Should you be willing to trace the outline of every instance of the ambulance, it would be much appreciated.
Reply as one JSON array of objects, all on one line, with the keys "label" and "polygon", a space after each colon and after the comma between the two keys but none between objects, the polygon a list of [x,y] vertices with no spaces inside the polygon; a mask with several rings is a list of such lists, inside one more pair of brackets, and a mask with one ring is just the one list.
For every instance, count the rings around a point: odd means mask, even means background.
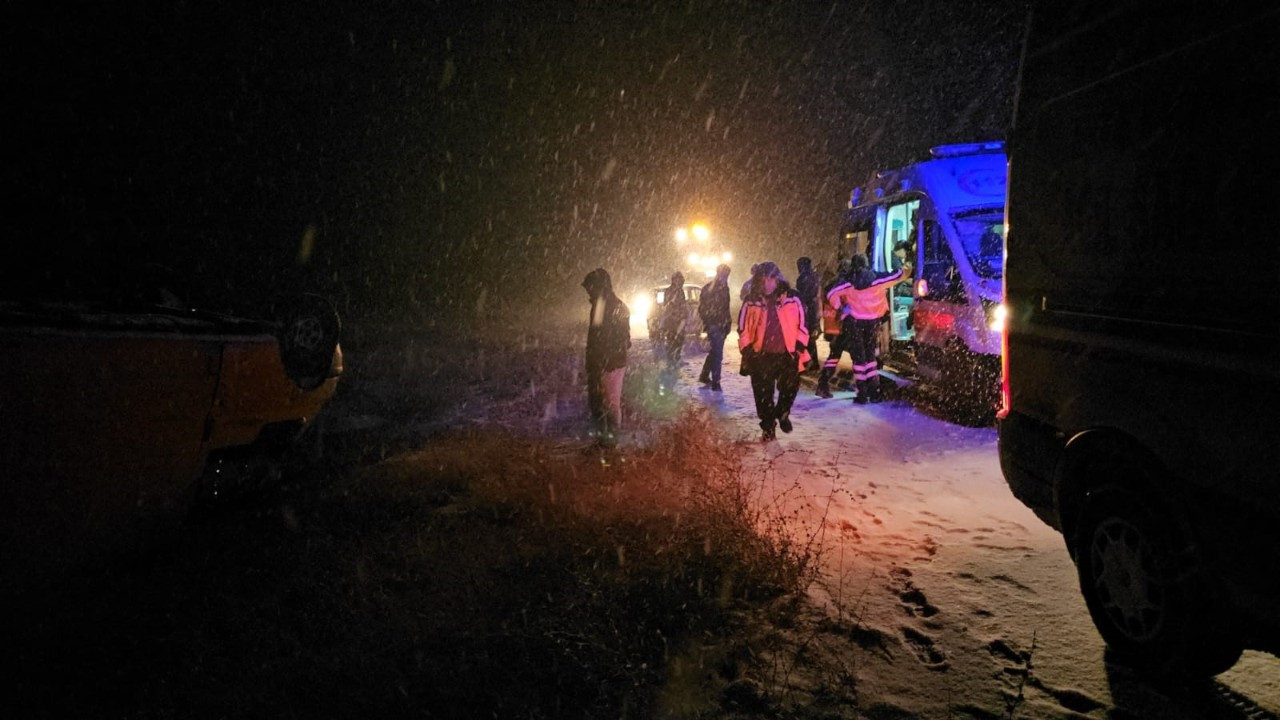
[{"label": "ambulance", "polygon": [[993,417],[999,400],[1002,305],[1004,210],[1007,177],[1006,158],[1003,141],[944,145],[931,148],[927,159],[895,169],[877,172],[866,184],[854,189],[842,223],[840,253],[866,253],[876,271],[891,270],[906,263],[911,281],[891,290],[891,317],[881,341],[881,368],[916,378],[944,392],[952,409],[977,418]]}]

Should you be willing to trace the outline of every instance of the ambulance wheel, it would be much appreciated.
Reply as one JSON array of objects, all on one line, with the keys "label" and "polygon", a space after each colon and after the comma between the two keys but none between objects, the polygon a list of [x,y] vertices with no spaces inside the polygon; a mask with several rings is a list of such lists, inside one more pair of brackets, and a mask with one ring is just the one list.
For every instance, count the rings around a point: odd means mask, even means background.
[{"label": "ambulance wheel", "polygon": [[1222,672],[1234,665],[1242,653],[1242,645],[1214,599],[1213,586],[1197,548],[1149,492],[1140,494],[1119,483],[1108,483],[1090,491],[1084,499],[1073,542],[1079,583],[1093,622],[1118,661],[1157,676],[1208,677]]}]

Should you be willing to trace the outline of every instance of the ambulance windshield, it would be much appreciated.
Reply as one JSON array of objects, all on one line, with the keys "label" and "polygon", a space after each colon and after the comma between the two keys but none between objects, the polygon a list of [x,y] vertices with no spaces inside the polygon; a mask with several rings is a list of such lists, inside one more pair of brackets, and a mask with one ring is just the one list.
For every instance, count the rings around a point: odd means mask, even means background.
[{"label": "ambulance windshield", "polygon": [[1004,231],[1003,208],[999,207],[967,210],[954,214],[952,218],[959,238],[971,265],[980,277],[996,279],[1002,277],[1003,265],[1003,237]]}]

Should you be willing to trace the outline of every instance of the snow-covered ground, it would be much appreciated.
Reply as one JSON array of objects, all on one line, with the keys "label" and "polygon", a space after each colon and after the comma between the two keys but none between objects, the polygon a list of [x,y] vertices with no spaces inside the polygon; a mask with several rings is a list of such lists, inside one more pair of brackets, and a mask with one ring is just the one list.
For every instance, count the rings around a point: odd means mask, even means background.
[{"label": "snow-covered ground", "polygon": [[[846,666],[853,669],[860,711],[873,718],[1170,718],[1271,718],[1280,714],[1280,659],[1250,651],[1232,670],[1198,687],[1155,688],[1104,660],[1104,646],[1090,620],[1063,539],[1010,494],[998,467],[995,428],[967,428],[932,417],[903,399],[865,407],[852,404],[849,391],[821,400],[805,385],[793,410],[794,431],[768,443],[748,443],[747,475],[759,484],[760,500],[794,516],[800,529],[822,543],[823,576],[811,593],[848,636]],[[693,342],[687,347],[677,392],[715,408],[731,435],[759,438],[748,379],[737,374],[738,359],[731,337],[727,345],[722,394],[711,391],[694,380],[705,356]]]}]

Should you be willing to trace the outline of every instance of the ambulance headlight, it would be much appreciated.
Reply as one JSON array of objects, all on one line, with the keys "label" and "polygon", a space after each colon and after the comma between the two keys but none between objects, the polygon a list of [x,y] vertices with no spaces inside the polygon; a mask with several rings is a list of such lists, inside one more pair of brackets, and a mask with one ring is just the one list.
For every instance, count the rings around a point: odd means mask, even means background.
[{"label": "ambulance headlight", "polygon": [[986,318],[988,328],[993,332],[1000,333],[1004,331],[1007,313],[1006,306],[1002,303],[993,303],[986,308]]}]

